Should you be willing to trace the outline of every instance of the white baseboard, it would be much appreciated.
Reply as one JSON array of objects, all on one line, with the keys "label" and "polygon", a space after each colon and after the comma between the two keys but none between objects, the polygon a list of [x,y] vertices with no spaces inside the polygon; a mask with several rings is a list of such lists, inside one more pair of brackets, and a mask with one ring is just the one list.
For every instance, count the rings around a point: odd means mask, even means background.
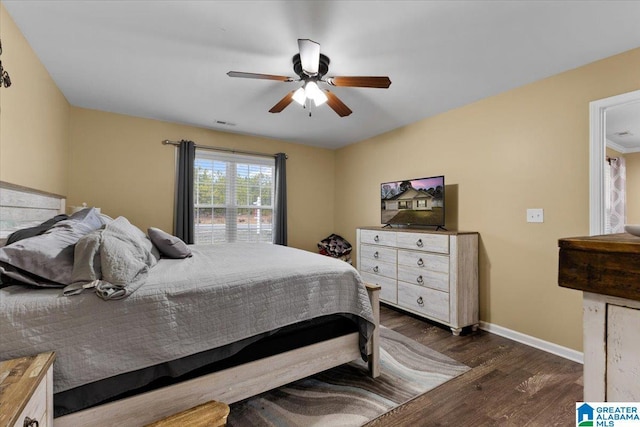
[{"label": "white baseboard", "polygon": [[559,356],[582,364],[584,363],[584,354],[581,352],[546,341],[515,331],[493,324],[481,321],[479,327],[483,330],[521,343]]}]

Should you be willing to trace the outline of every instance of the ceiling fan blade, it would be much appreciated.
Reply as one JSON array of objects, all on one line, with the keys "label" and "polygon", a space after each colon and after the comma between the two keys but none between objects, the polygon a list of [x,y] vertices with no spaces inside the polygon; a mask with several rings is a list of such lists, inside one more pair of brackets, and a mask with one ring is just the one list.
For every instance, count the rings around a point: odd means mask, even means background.
[{"label": "ceiling fan blade", "polygon": [[325,92],[327,96],[327,104],[341,117],[345,117],[351,114],[353,112],[332,92],[327,90]]},{"label": "ceiling fan blade", "polygon": [[267,74],[251,73],[234,71],[230,71],[226,74],[231,77],[232,77],[259,79],[274,80],[286,82],[294,82],[293,78],[287,76],[273,75]]},{"label": "ceiling fan blade", "polygon": [[385,76],[376,77],[372,76],[358,76],[346,77],[330,77],[326,79],[327,83],[334,86],[353,87],[382,88],[388,88],[391,83],[389,77]]},{"label": "ceiling fan blade", "polygon": [[318,74],[320,58],[320,44],[308,39],[298,39],[298,43],[302,68],[305,73],[310,76],[314,76]]},{"label": "ceiling fan blade", "polygon": [[284,110],[293,100],[293,95],[295,91],[291,91],[269,110],[270,113],[278,113]]}]

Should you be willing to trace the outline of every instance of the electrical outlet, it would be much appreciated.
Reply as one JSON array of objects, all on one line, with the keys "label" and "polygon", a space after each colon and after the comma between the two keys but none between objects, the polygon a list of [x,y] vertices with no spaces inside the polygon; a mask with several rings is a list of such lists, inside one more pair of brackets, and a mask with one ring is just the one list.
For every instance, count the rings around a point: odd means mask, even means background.
[{"label": "electrical outlet", "polygon": [[543,209],[539,208],[535,208],[537,209],[527,209],[527,222],[532,223],[543,223],[544,221],[544,216]]}]

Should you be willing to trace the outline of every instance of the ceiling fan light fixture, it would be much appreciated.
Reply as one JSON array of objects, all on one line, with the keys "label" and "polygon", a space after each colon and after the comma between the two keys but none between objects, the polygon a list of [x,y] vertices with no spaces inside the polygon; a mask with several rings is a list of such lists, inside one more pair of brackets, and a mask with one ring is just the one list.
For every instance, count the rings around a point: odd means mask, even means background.
[{"label": "ceiling fan light fixture", "polygon": [[309,81],[306,85],[305,89],[305,93],[306,97],[312,99],[317,107],[325,103],[328,99],[326,95],[318,86],[315,82]]},{"label": "ceiling fan light fixture", "polygon": [[319,92],[314,99],[314,102],[316,106],[319,106],[324,104],[327,102],[328,98],[322,91],[319,91]]},{"label": "ceiling fan light fixture", "polygon": [[300,88],[296,90],[292,96],[293,100],[300,104],[300,105],[304,105],[306,101],[306,96],[304,87],[300,87]]}]

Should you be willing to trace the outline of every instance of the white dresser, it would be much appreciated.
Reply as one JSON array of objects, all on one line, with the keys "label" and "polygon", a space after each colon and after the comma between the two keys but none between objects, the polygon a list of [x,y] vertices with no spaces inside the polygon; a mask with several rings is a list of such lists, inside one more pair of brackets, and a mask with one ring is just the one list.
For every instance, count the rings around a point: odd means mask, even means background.
[{"label": "white dresser", "polygon": [[463,327],[470,326],[475,330],[478,325],[478,232],[462,232],[432,231],[412,229],[399,229],[389,230],[378,227],[364,227],[357,230],[357,266],[364,282],[381,285],[380,301],[445,325],[450,327],[454,335],[458,335]]}]

